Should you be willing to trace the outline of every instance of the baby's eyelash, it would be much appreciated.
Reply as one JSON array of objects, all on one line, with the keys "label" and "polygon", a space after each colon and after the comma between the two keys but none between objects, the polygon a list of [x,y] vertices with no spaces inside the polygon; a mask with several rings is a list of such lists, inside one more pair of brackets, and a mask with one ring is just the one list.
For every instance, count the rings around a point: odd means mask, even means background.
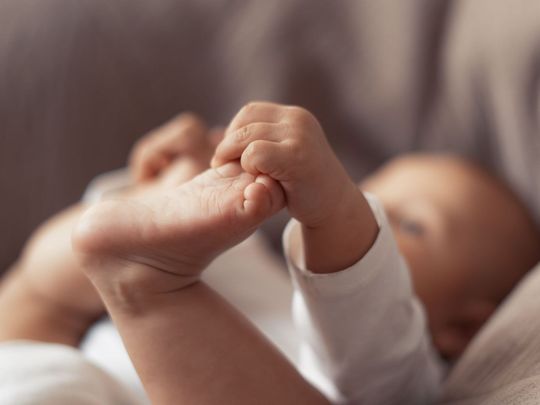
[{"label": "baby's eyelash", "polygon": [[425,232],[425,229],[423,225],[417,221],[405,218],[401,218],[399,222],[399,226],[401,231],[408,233],[414,236],[423,236]]}]

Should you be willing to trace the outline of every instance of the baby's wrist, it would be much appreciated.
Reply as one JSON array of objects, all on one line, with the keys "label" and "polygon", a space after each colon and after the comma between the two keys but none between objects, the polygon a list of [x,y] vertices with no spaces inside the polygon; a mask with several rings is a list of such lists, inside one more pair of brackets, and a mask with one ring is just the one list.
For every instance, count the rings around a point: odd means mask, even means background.
[{"label": "baby's wrist", "polygon": [[350,187],[346,190],[334,212],[316,224],[302,224],[302,235],[305,254],[306,265],[309,270],[318,273],[330,273],[339,271],[351,266],[363,257],[369,250],[373,244],[378,233],[378,226],[373,213],[367,201],[360,190],[351,182]]}]

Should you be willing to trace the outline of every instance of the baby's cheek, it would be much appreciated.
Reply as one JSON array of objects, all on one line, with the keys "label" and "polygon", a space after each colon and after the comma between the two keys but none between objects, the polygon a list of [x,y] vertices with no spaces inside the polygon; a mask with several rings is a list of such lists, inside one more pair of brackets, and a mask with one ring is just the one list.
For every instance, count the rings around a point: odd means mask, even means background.
[{"label": "baby's cheek", "polygon": [[433,269],[426,254],[421,254],[428,249],[421,243],[412,241],[408,237],[400,236],[399,231],[395,232],[398,245],[401,254],[408,266],[412,281],[416,292],[419,293],[430,289],[428,288]]}]

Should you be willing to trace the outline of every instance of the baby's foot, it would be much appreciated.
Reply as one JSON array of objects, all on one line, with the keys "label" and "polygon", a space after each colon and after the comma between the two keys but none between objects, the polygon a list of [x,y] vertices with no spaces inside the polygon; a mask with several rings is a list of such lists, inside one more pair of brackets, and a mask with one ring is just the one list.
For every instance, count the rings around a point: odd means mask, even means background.
[{"label": "baby's foot", "polygon": [[196,281],[199,274],[218,254],[244,240],[266,219],[281,209],[284,203],[283,193],[279,185],[265,175],[257,177],[243,172],[238,164],[231,163],[216,169],[210,169],[181,186],[141,199],[102,202],[84,214],[74,232],[73,238],[75,251],[81,254],[85,270],[102,294],[113,294],[132,302],[142,295],[165,293],[177,290]]},{"label": "baby's foot", "polygon": [[[197,174],[208,168],[210,159],[216,146],[212,139],[215,130],[209,130],[203,121],[195,114],[183,113],[143,137],[135,144],[130,155],[129,166],[135,180],[139,183],[144,183],[158,178],[174,163],[178,160],[188,159],[198,170]],[[183,181],[189,180],[188,173],[183,177]]]}]

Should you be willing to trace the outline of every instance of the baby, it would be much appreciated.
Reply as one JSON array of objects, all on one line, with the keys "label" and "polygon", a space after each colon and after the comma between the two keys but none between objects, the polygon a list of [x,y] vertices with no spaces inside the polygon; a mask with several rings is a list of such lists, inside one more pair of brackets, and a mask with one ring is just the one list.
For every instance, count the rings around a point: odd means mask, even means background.
[{"label": "baby", "polygon": [[[304,358],[331,384],[335,400],[371,403],[424,403],[434,400],[442,372],[425,328],[429,325],[435,344],[446,358],[455,358],[516,282],[538,259],[539,237],[526,210],[506,188],[473,165],[452,158],[410,157],[398,160],[365,182],[366,189],[378,194],[381,201],[363,194],[353,183],[333,153],[317,120],[304,109],[258,102],[244,107],[230,124],[212,159],[212,168],[183,185],[143,199],[126,202],[106,202],[91,209],[83,217],[74,234],[74,246],[83,258],[84,268],[102,296],[120,332],[151,398],[160,403],[171,403],[181,398],[191,403],[212,403],[227,397],[236,404],[264,400],[270,403],[316,403],[323,400],[272,349],[197,277],[215,256],[247,237],[262,222],[286,205],[294,221],[285,234],[286,251],[297,293],[295,311],[305,342]],[[417,294],[424,302],[429,322],[424,321],[423,312],[409,283],[409,273],[395,246],[391,229],[410,267]],[[383,203],[389,212],[389,223],[384,213]]]},{"label": "baby", "polygon": [[[456,157],[436,155],[416,154],[395,159],[363,181],[360,188],[377,196],[383,205],[401,252],[408,262],[415,290],[427,311],[432,338],[440,354],[448,360],[455,360],[462,352],[472,337],[525,272],[540,260],[538,249],[540,239],[533,221],[526,209],[505,184],[470,162]],[[207,168],[219,131],[212,131],[209,144],[204,125],[192,116],[184,115],[176,125],[169,125],[144,138],[134,150],[131,167],[137,180],[141,183],[157,178],[181,150],[183,168],[173,170],[181,179],[170,174],[164,180],[173,185],[190,178]]]},{"label": "baby", "polygon": [[[325,402],[259,335],[198,279],[198,275],[216,255],[249,235],[260,223],[286,205],[297,222],[290,225],[284,240],[296,290],[295,314],[304,337],[303,362],[321,374],[313,378],[326,381],[330,397],[350,402],[383,403],[427,402],[435,396],[441,369],[425,330],[424,314],[409,285],[409,272],[416,292],[426,310],[431,339],[442,356],[454,360],[522,275],[538,261],[540,238],[526,210],[505,186],[475,166],[456,158],[415,155],[397,159],[364,181],[363,188],[379,198],[365,198],[345,172],[331,150],[316,119],[303,109],[256,102],[245,107],[232,121],[213,158],[213,168],[180,187],[175,187],[205,167],[210,155],[208,144],[200,143],[201,123],[184,121],[182,133],[192,132],[188,148],[164,130],[142,142],[134,154],[133,167],[141,181],[161,177],[161,186],[126,200],[102,203],[85,214],[75,233],[75,246],[84,258],[85,268],[107,304],[150,395],[156,403],[176,403],[180,397],[189,403],[220,402],[241,403],[263,398],[269,403],[312,403]],[[186,160],[174,160],[177,154],[192,156],[187,175],[169,168]],[[99,313],[100,303],[88,291],[89,314]],[[408,272],[394,245],[393,236],[409,266]]]}]

